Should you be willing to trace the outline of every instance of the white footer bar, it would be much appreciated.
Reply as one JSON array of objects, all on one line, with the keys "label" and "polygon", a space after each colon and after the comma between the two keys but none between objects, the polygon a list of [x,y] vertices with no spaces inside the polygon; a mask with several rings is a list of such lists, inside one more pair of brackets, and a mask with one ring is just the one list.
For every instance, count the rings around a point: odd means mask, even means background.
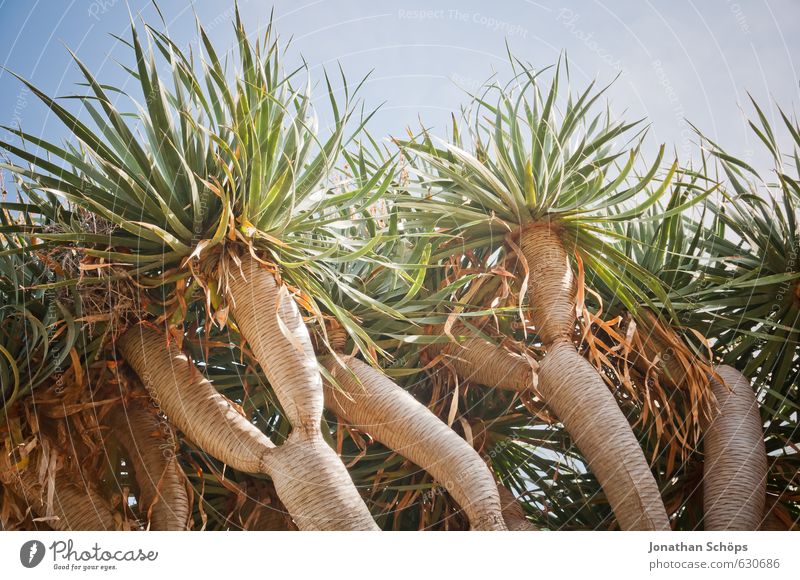
[{"label": "white footer bar", "polygon": [[315,578],[355,580],[361,578],[385,580],[431,578],[437,573],[460,579],[500,577],[511,579],[593,576],[608,571],[615,579],[670,578],[800,578],[800,534],[789,532],[690,532],[680,533],[617,532],[419,533],[226,532],[142,533],[96,532],[54,533],[1,532],[0,537],[0,577],[5,578],[105,578],[141,580],[175,574],[187,574],[186,578],[231,578],[240,573],[258,573],[257,578]]}]

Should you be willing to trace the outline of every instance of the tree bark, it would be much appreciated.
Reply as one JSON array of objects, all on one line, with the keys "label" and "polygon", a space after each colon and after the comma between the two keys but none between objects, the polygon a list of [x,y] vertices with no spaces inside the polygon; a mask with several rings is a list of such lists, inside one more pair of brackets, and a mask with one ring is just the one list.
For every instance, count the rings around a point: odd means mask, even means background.
[{"label": "tree bark", "polygon": [[166,345],[166,338],[153,330],[140,326],[131,329],[119,338],[119,346],[130,366],[134,369],[155,402],[176,426],[207,453],[243,472],[267,474],[272,478],[279,496],[301,530],[374,530],[378,529],[340,459],[324,440],[318,425],[314,432],[304,429],[295,429],[284,444],[277,447],[259,430],[236,410],[199,372],[188,358],[174,344]]},{"label": "tree bark", "polygon": [[337,386],[325,383],[325,406],[348,423],[368,433],[374,438],[427,471],[439,485],[443,486],[465,511],[473,530],[505,530],[498,492],[491,472],[479,454],[463,439],[406,391],[383,374],[354,357],[346,356],[338,357],[348,368],[343,368],[334,356],[327,356],[320,361],[336,380]]},{"label": "tree bark", "polygon": [[178,463],[175,454],[176,445],[172,431],[166,420],[160,420],[156,414],[136,404],[116,408],[109,418],[114,433],[127,452],[127,458],[131,463],[139,490],[137,499],[141,514],[146,520],[149,529],[155,531],[181,531],[187,529],[190,515],[188,495],[185,476]]},{"label": "tree bark", "polygon": [[502,512],[507,528],[511,531],[536,531],[537,529],[526,517],[523,507],[511,491],[503,485],[498,482],[497,487],[499,492],[502,508]]},{"label": "tree bark", "polygon": [[293,518],[300,530],[324,530],[375,531],[379,529],[354,485],[346,468],[339,457],[323,438],[320,432],[319,437],[291,438],[275,450],[267,469],[272,479],[279,497]]},{"label": "tree bark", "polygon": [[706,530],[757,530],[762,521],[766,498],[767,459],[758,402],[749,381],[735,369],[729,366],[720,366],[717,371],[724,384],[712,377],[711,386],[718,403],[718,410],[708,427],[704,439],[704,506]]},{"label": "tree bark", "polygon": [[196,368],[191,360],[173,343],[167,344],[167,337],[145,326],[137,326],[130,329],[118,339],[118,345],[128,364],[133,368],[155,403],[176,427],[183,431],[187,437],[207,453],[237,470],[249,473],[262,473],[267,453],[275,446],[263,433],[238,412],[230,401],[218,392]]},{"label": "tree bark", "polygon": [[[294,300],[284,285],[279,285],[274,276],[248,253],[240,255],[241,267],[229,260],[228,294],[233,314],[240,331],[268,379],[292,426],[291,438],[274,454],[280,458],[282,469],[273,476],[277,492],[302,529],[306,526],[335,529],[378,530],[376,525],[340,459],[324,440],[320,429],[324,400],[322,380],[310,335]],[[293,509],[296,500],[300,512]]]},{"label": "tree bark", "polygon": [[279,285],[274,276],[247,253],[241,256],[241,269],[233,261],[229,262],[228,294],[233,315],[240,330],[262,368],[294,429],[316,433],[320,431],[320,423],[324,402],[322,382],[310,336],[296,303],[284,285]]},{"label": "tree bark", "polygon": [[18,472],[8,478],[7,484],[11,486],[19,496],[25,500],[36,518],[44,518],[45,523],[55,531],[114,531],[116,528],[110,504],[99,493],[87,484],[84,488],[69,481],[65,475],[59,474],[55,479],[52,508],[48,510],[47,489],[38,481],[30,467],[24,471]]},{"label": "tree bark", "polygon": [[434,344],[429,347],[432,353],[444,355],[446,364],[452,368],[461,379],[492,388],[497,388],[521,393],[532,392],[538,365],[535,361],[526,359],[524,356],[510,352],[483,339],[470,338],[458,343],[449,343],[442,345]]},{"label": "tree bark", "polygon": [[669,523],[659,490],[632,429],[608,388],[593,366],[579,355],[572,344],[563,341],[553,344],[541,364],[538,389],[545,402],[559,418],[587,461],[589,468],[597,478],[623,530],[669,530]]},{"label": "tree bark", "polygon": [[547,224],[534,224],[521,231],[521,250],[529,268],[528,292],[532,321],[547,351],[540,367],[538,390],[545,401],[558,416],[578,446],[601,485],[622,529],[669,530],[669,522],[659,490],[648,464],[627,420],[597,370],[581,357],[571,341],[576,315],[576,283],[567,252],[557,233]]}]

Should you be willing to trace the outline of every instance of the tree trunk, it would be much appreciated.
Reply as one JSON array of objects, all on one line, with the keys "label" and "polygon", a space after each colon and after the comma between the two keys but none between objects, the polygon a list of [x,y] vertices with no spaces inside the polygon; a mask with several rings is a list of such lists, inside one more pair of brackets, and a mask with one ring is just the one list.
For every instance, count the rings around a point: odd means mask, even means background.
[{"label": "tree trunk", "polygon": [[130,329],[118,339],[118,345],[127,362],[135,371],[155,403],[176,427],[208,454],[238,470],[249,473],[263,473],[265,457],[274,445],[264,434],[237,411],[231,402],[217,391],[211,384],[196,368],[191,360],[173,343],[167,344],[167,337],[145,326],[138,326]]},{"label": "tree trunk", "polygon": [[279,285],[274,276],[247,253],[241,256],[241,270],[233,261],[229,262],[228,292],[232,311],[240,331],[260,364],[295,431],[300,430],[315,434],[320,432],[320,423],[324,402],[322,382],[309,333],[295,302],[284,285]]},{"label": "tree trunk", "polygon": [[116,409],[109,418],[114,433],[127,452],[127,458],[131,463],[139,489],[138,503],[140,508],[140,513],[146,520],[149,529],[155,531],[186,531],[190,516],[189,503],[185,476],[177,461],[175,454],[176,444],[170,427],[166,420],[160,420],[156,414],[135,403],[126,407],[122,406]]},{"label": "tree trunk", "polygon": [[59,519],[57,523],[50,524],[55,530],[67,530],[71,531],[88,530],[94,531],[115,530],[114,519],[108,502],[87,485],[80,486],[67,482],[57,480],[54,506],[55,512]]},{"label": "tree trunk", "polygon": [[289,440],[275,450],[268,468],[278,495],[295,521],[300,530],[330,530],[370,531],[379,529],[354,485],[346,468],[339,457],[323,438],[321,433],[317,436],[298,438],[290,436]]},{"label": "tree trunk", "polygon": [[577,353],[572,343],[560,341],[551,346],[541,365],[538,389],[546,403],[559,418],[587,461],[589,468],[597,478],[623,530],[669,530],[669,524],[659,490],[633,431],[610,391],[593,366]]},{"label": "tree trunk", "polygon": [[[306,526],[320,526],[324,529],[378,530],[376,525],[340,459],[323,439],[320,426],[324,402],[322,380],[310,335],[294,300],[284,285],[279,285],[273,274],[266,270],[250,254],[242,254],[240,269],[233,261],[229,261],[228,295],[238,327],[268,379],[292,426],[291,438],[276,452],[286,470],[274,476],[276,490],[302,529]],[[291,505],[296,501],[302,512],[296,512]]]},{"label": "tree trunk", "polygon": [[44,522],[56,531],[115,531],[115,523],[109,503],[92,488],[87,485],[80,486],[69,481],[65,475],[60,474],[56,477],[52,505],[52,509],[48,510],[47,488],[40,484],[30,467],[10,477],[8,483],[27,504],[37,518],[45,518]]},{"label": "tree trunk", "polygon": [[523,230],[520,239],[521,249],[528,266],[528,287],[529,307],[534,326],[545,347],[558,341],[569,340],[572,335],[576,320],[576,281],[570,263],[569,256],[558,235],[549,224],[535,224]]},{"label": "tree trunk", "polygon": [[[605,490],[612,505],[623,506],[630,503],[625,496],[627,488],[635,484],[649,493],[649,504],[657,506],[661,501],[657,489],[647,481],[653,479],[649,468],[645,471],[622,470],[616,474],[617,467],[608,463],[606,456],[624,457],[641,455],[641,451],[628,423],[609,390],[592,366],[576,353],[571,344],[560,341],[555,344],[537,371],[522,356],[511,353],[482,339],[468,339],[458,344],[450,343],[441,348],[441,352],[448,356],[448,362],[461,378],[486,386],[521,392],[532,392],[534,374],[538,377],[537,390],[547,404],[558,416],[586,458],[600,482],[616,480],[620,483],[611,491]],[[594,383],[594,388],[569,392],[562,381],[571,376],[572,382],[585,386]],[[634,513],[625,515],[624,520],[634,527],[657,525],[657,523],[637,523],[637,510],[634,504]],[[597,408],[612,407],[602,424],[596,424]],[[617,514],[622,523],[623,515]]]},{"label": "tree trunk", "polygon": [[510,531],[536,531],[537,529],[526,517],[523,507],[511,491],[499,482],[497,486],[499,492],[502,508],[502,512],[506,525]]},{"label": "tree trunk", "polygon": [[317,530],[378,530],[376,525],[338,456],[326,443],[318,426],[314,432],[296,428],[285,443],[278,448],[259,430],[236,410],[199,372],[188,358],[174,344],[166,345],[166,338],[153,330],[140,326],[127,331],[119,340],[119,345],[127,361],[136,372],[156,403],[177,427],[206,452],[240,471],[266,474],[272,478],[279,496],[300,529]]},{"label": "tree trunk", "polygon": [[327,356],[320,361],[336,380],[339,387],[325,383],[325,406],[338,416],[426,470],[464,509],[473,530],[505,530],[498,493],[492,474],[479,454],[463,439],[406,391],[383,374],[354,357],[341,356],[340,360],[348,367],[343,369],[334,356]]},{"label": "tree trunk", "polygon": [[446,364],[452,368],[461,379],[489,387],[518,392],[532,392],[538,365],[535,361],[526,359],[524,356],[509,352],[501,347],[479,338],[470,338],[458,343],[434,344],[429,347],[431,354],[444,354]]},{"label": "tree trunk", "polygon": [[578,353],[571,341],[576,315],[576,283],[567,252],[557,234],[548,224],[535,224],[523,230],[520,239],[522,252],[529,268],[528,289],[532,320],[547,352],[540,366],[538,389],[544,400],[558,416],[584,456],[603,489],[622,529],[669,530],[669,522],[659,490],[648,464],[627,420],[597,370]]},{"label": "tree trunk", "polygon": [[711,385],[718,402],[718,410],[707,429],[704,441],[704,505],[706,530],[757,530],[761,523],[765,507],[766,481],[768,466],[758,402],[749,381],[731,366],[721,366],[716,371],[726,384],[712,378]]}]

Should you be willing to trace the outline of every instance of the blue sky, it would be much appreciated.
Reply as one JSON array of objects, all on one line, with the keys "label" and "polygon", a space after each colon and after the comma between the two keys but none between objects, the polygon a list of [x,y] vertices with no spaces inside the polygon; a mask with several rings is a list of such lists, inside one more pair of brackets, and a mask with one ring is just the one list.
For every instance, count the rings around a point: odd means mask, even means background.
[{"label": "blue sky", "polygon": [[[264,2],[256,0],[240,0],[240,7],[250,32],[255,35],[268,21],[270,8],[274,5],[276,26],[283,38],[294,38],[290,58],[305,57],[315,74],[340,62],[352,81],[373,70],[361,96],[371,106],[386,103],[370,125],[374,136],[399,135],[422,118],[426,125],[443,131],[450,112],[466,100],[462,88],[474,88],[494,72],[507,80],[506,40],[515,55],[539,67],[554,63],[563,50],[569,55],[574,86],[578,89],[591,79],[610,81],[620,70],[622,75],[608,93],[614,112],[634,118],[646,117],[651,121],[650,144],[665,142],[684,157],[693,153],[695,140],[684,120],[688,119],[740,157],[763,162],[752,134],[746,128],[743,111],[749,113],[748,90],[761,104],[770,105],[773,100],[789,111],[797,111],[800,44],[800,3],[795,0],[711,0],[550,2],[546,0],[388,2],[381,0],[312,0]],[[0,64],[26,77],[51,94],[66,95],[82,91],[74,85],[79,75],[65,47],[71,48],[104,82],[123,82],[115,57],[129,62],[127,52],[110,34],[127,35],[128,9],[154,24],[159,20],[148,0],[78,0],[58,2],[0,0]],[[194,41],[194,9],[222,52],[231,46],[232,1],[198,0],[193,3],[161,2],[170,33],[182,46]],[[57,122],[10,74],[0,71],[0,123],[54,136],[65,134]]]}]

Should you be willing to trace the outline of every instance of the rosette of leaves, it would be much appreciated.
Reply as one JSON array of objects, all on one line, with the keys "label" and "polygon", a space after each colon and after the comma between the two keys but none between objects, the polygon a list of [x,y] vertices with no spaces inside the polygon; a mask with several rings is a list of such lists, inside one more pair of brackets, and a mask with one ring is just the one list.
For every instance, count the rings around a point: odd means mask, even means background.
[{"label": "rosette of leaves", "polygon": [[[179,49],[167,35],[147,27],[148,50],[133,25],[128,43],[135,64],[126,70],[140,91],[139,98],[102,83],[75,57],[91,94],[78,100],[93,122],[92,127],[27,81],[26,85],[63,121],[75,142],[65,148],[14,128],[18,143],[3,142],[1,146],[22,163],[3,165],[22,179],[27,190],[40,197],[53,195],[110,223],[111,232],[89,235],[64,222],[57,233],[41,231],[36,235],[52,244],[79,249],[84,258],[81,269],[102,268],[106,274],[100,280],[125,279],[138,289],[155,289],[162,312],[154,318],[149,311],[138,318],[163,326],[180,344],[182,323],[191,301],[201,299],[208,311],[207,322],[234,324],[255,355],[289,418],[297,445],[285,446],[279,455],[287,457],[297,449],[321,449],[332,486],[341,490],[343,502],[355,510],[347,525],[374,527],[337,457],[318,444],[323,385],[302,311],[320,321],[326,312],[338,319],[365,353],[370,353],[369,338],[325,290],[336,277],[334,263],[370,259],[378,239],[351,239],[342,232],[384,193],[389,181],[388,167],[380,167],[368,182],[354,189],[334,182],[333,169],[352,134],[358,133],[369,115],[357,117],[351,90],[343,78],[344,103],[336,101],[329,78],[324,81],[330,98],[332,126],[324,137],[312,106],[309,80],[301,78],[305,67],[286,73],[281,62],[281,49],[271,29],[255,46],[249,41],[237,11],[235,30],[238,48],[234,78],[228,74],[202,27],[197,28],[205,52],[199,63]],[[169,369],[179,352],[172,349],[167,361],[157,332],[128,323],[128,328],[115,328],[118,349],[159,400],[196,379],[174,376]],[[198,400],[197,416],[170,417],[202,447],[223,449],[214,420],[199,420],[203,406]],[[248,464],[250,470],[267,471],[268,443],[242,424],[257,458]],[[388,312],[378,301],[340,282],[338,288],[359,303]],[[308,519],[308,526],[326,526],[349,519],[334,509],[325,517]],[[219,458],[234,465],[250,461],[230,456]],[[72,283],[87,285],[93,280],[72,276]],[[133,112],[122,111],[119,100],[133,104]],[[46,158],[27,149],[28,144],[48,154]],[[169,82],[162,78],[164,67],[169,71]]]}]

